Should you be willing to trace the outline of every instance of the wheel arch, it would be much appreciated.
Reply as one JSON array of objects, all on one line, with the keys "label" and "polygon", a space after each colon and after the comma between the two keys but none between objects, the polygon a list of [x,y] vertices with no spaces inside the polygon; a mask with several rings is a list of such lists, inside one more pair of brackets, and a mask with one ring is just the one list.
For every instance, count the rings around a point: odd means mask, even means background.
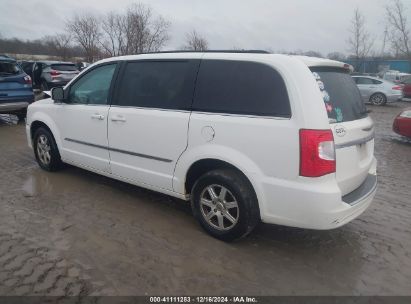
[{"label": "wheel arch", "polygon": [[58,130],[57,129],[53,122],[48,119],[46,118],[48,117],[33,117],[32,121],[30,124],[30,138],[33,143],[33,138],[36,130],[41,127],[43,127],[47,129],[52,135],[61,154],[61,143]]},{"label": "wheel arch", "polygon": [[184,187],[185,189],[185,193],[190,194],[193,186],[197,179],[207,172],[218,169],[231,169],[237,172],[246,179],[252,188],[254,188],[251,182],[244,172],[231,163],[219,159],[213,158],[204,158],[198,160],[191,164],[191,165],[187,171],[185,178]]}]

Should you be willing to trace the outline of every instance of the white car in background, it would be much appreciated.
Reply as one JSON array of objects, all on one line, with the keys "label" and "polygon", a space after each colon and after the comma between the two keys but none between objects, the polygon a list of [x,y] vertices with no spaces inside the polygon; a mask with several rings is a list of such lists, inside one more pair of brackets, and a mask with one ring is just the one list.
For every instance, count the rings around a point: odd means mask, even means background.
[{"label": "white car in background", "polygon": [[376,192],[377,182],[374,152],[374,127],[346,64],[325,59],[279,55],[258,52],[177,52],[127,56],[105,59],[94,64],[63,88],[53,88],[51,98],[39,101],[29,106],[26,127],[28,143],[32,147],[39,166],[45,170],[55,171],[61,168],[64,162],[129,183],[190,201],[194,215],[204,229],[214,237],[229,241],[247,234],[260,222],[314,229],[330,229],[342,226],[360,215],[371,203]]},{"label": "white car in background", "polygon": [[360,91],[362,97],[365,102],[380,106],[388,103],[397,101],[403,97],[402,86],[389,81],[373,77],[367,76],[352,76]]}]

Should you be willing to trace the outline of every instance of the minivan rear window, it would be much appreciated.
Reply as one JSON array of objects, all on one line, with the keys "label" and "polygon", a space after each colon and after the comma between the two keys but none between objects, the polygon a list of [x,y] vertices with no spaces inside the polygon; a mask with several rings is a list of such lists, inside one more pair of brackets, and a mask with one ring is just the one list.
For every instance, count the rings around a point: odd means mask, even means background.
[{"label": "minivan rear window", "polygon": [[367,111],[358,88],[355,82],[348,72],[342,69],[334,68],[317,67],[315,68],[310,68],[316,80],[322,93],[325,105],[328,115],[330,123],[344,122],[356,120],[363,118],[367,116]]},{"label": "minivan rear window", "polygon": [[195,111],[248,115],[284,117],[288,118],[291,117],[290,103],[286,86],[282,77],[276,70],[269,66],[261,63],[254,62],[227,60],[202,60],[197,81],[193,109]]},{"label": "minivan rear window", "polygon": [[73,64],[52,64],[51,67],[52,69],[60,71],[76,71],[78,70],[76,66]]},{"label": "minivan rear window", "polygon": [[9,75],[16,75],[20,73],[21,71],[21,70],[17,63],[13,62],[0,61],[0,75],[4,75],[2,76]]}]

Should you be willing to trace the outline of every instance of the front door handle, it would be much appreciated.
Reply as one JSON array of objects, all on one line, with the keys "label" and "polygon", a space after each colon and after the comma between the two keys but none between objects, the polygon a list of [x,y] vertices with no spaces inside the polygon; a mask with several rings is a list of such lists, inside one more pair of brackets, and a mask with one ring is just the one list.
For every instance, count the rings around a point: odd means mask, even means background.
[{"label": "front door handle", "polygon": [[112,116],[111,121],[116,122],[126,122],[126,119],[122,116],[115,116],[117,117],[113,117]]},{"label": "front door handle", "polygon": [[103,120],[104,119],[104,115],[98,114],[95,114],[91,115],[91,118],[94,119]]}]

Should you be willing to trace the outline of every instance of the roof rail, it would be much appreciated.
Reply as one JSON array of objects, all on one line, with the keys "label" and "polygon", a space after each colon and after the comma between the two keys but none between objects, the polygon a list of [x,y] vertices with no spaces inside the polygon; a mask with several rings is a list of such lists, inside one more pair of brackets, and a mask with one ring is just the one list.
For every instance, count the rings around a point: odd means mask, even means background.
[{"label": "roof rail", "polygon": [[245,53],[264,54],[270,54],[270,52],[263,50],[207,50],[203,51],[187,50],[176,50],[174,51],[161,51],[153,52],[141,53],[144,54],[155,54],[160,53],[158,54],[167,53]]}]

